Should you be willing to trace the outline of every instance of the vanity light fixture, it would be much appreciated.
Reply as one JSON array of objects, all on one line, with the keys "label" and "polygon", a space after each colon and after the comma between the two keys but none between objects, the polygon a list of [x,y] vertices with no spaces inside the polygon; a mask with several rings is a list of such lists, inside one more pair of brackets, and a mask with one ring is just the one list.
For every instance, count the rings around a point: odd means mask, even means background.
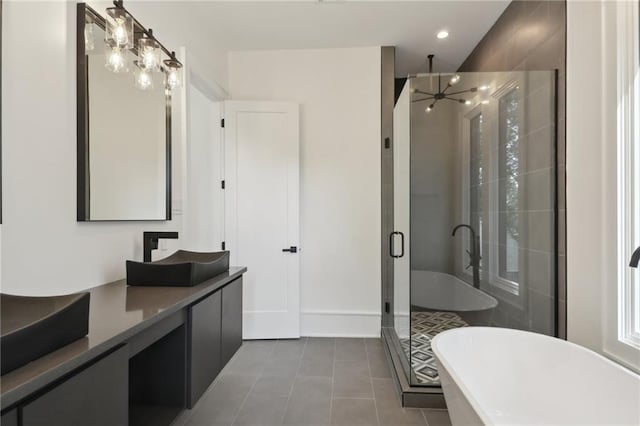
[{"label": "vanity light fixture", "polygon": [[182,64],[176,59],[176,55],[173,50],[171,53],[170,59],[164,60],[163,62],[165,66],[165,81],[167,88],[172,89],[182,87]]},{"label": "vanity light fixture", "polygon": [[143,90],[149,90],[154,88],[153,80],[153,76],[151,71],[143,67],[140,61],[135,61],[134,63],[137,68],[134,73],[135,84],[138,89]]},{"label": "vanity light fixture", "polygon": [[[433,102],[424,111],[428,113],[432,111],[438,101],[443,100],[448,100],[467,105],[471,104],[470,101],[462,98],[458,98],[457,95],[461,95],[467,93],[473,93],[478,91],[478,87],[473,87],[468,89],[451,92],[447,92],[452,86],[460,82],[461,78],[459,74],[454,74],[449,80],[445,87],[442,87],[442,75],[438,72],[438,85],[437,92],[433,93],[416,89],[411,93],[427,96],[420,99],[413,99],[412,102],[420,102],[430,100]],[[433,62],[434,54],[428,55],[429,74],[433,74]]]},{"label": "vanity light fixture", "polygon": [[134,46],[134,18],[124,9],[122,1],[114,1],[114,7],[108,8],[106,10],[105,27],[105,42],[110,46],[125,49],[132,49]]},{"label": "vanity light fixture", "polygon": [[152,29],[148,29],[148,35],[144,34],[138,41],[138,52],[139,60],[138,67],[146,71],[159,71],[161,62],[159,45],[153,37]]},{"label": "vanity light fixture", "polygon": [[448,37],[449,35],[448,31],[444,30],[442,30],[438,32],[436,36],[439,39],[444,39]]},{"label": "vanity light fixture", "polygon": [[124,73],[128,72],[128,68],[126,60],[123,52],[121,48],[117,47],[113,47],[107,51],[107,54],[105,67],[110,71],[116,73]]},{"label": "vanity light fixture", "polygon": [[[128,68],[124,53],[129,49],[138,55],[138,60],[134,62],[136,66],[135,75],[135,84],[139,89],[146,90],[153,88],[154,81],[152,72],[161,71],[165,72],[165,86],[168,91],[182,86],[182,64],[176,57],[175,52],[170,52],[154,35],[152,29],[147,29],[131,14],[125,8],[122,0],[113,0],[114,7],[106,8],[106,18],[104,19],[105,39],[108,49],[107,48],[106,68],[114,72],[127,72]],[[169,59],[162,61],[162,53],[166,54]],[[97,13],[92,13],[102,23],[102,19]],[[85,36],[85,41],[89,38]]]},{"label": "vanity light fixture", "polygon": [[87,22],[85,25],[84,31],[85,47],[85,52],[93,51],[95,48],[95,40],[93,30],[94,23],[92,22]]}]

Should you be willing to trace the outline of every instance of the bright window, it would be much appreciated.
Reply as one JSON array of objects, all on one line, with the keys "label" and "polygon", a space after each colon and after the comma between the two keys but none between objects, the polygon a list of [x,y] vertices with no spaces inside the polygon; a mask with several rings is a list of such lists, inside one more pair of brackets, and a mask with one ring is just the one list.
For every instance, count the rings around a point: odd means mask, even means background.
[{"label": "bright window", "polygon": [[[470,223],[482,241],[483,231],[482,216],[484,172],[483,157],[483,136],[482,132],[483,120],[482,112],[477,114],[469,120],[470,127],[469,138],[470,166]],[[482,269],[482,258],[479,265]]]},{"label": "bright window", "polygon": [[603,283],[606,290],[603,300],[605,324],[603,350],[607,355],[640,372],[640,270],[629,266],[632,254],[640,244],[640,45],[639,2],[612,2],[603,7],[604,39],[615,51],[615,60],[611,60],[605,69],[603,83],[613,86],[604,99],[609,108],[603,110],[603,116],[611,139],[615,138],[615,143],[603,142],[604,157],[607,165],[605,179],[606,195],[611,194],[611,205],[603,211],[605,229],[610,230],[603,241],[610,250],[606,253],[607,281]]},{"label": "bright window", "polygon": [[519,205],[520,195],[519,191],[520,157],[519,151],[520,133],[519,111],[520,105],[518,89],[514,88],[499,99],[499,146],[498,151],[499,171],[498,192],[499,196],[498,241],[499,246],[498,253],[498,274],[500,278],[516,284],[520,281],[519,272],[519,254],[520,240]]},{"label": "bright window", "polygon": [[[640,350],[640,270],[630,268],[628,264],[633,252],[640,244],[640,68],[638,51],[640,44],[637,14],[639,8],[626,5],[631,10],[627,11],[617,10],[622,27],[626,27],[633,36],[622,37],[618,53],[624,57],[618,57],[618,143],[617,150],[618,240],[618,340]],[[631,20],[627,13],[631,14]]]}]

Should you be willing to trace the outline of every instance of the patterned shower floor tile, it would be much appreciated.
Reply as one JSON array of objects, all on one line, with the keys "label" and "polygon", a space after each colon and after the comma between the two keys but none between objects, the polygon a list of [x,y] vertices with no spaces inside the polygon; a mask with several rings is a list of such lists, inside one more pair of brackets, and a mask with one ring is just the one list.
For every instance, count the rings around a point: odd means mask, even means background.
[{"label": "patterned shower floor tile", "polygon": [[431,339],[440,332],[455,328],[465,327],[469,325],[458,315],[450,312],[413,312],[411,315],[411,340],[407,339],[401,339],[401,343],[406,355],[411,361],[411,365],[416,378],[420,384],[435,385],[440,385],[439,375],[437,369],[435,357],[431,348]]}]

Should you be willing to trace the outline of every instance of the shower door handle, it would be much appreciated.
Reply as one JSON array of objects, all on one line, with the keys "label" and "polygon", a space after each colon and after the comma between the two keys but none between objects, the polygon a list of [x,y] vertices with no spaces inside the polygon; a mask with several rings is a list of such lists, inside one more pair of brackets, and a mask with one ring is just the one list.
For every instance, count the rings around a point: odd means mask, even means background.
[{"label": "shower door handle", "polygon": [[[390,256],[393,258],[401,258],[404,256],[405,252],[405,240],[404,233],[403,233],[399,231],[393,231],[390,235],[389,240],[389,244]],[[395,255],[394,252],[394,235],[399,235],[401,239],[401,251],[399,255]]]}]

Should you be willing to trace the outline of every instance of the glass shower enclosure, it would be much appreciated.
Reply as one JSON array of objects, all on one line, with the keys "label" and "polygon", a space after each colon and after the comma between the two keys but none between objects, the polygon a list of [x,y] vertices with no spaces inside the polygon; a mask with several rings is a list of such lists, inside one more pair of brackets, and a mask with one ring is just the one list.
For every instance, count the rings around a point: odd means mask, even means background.
[{"label": "glass shower enclosure", "polygon": [[392,335],[401,351],[403,368],[411,386],[441,386],[430,340],[439,333],[454,328],[472,326],[493,326],[515,328],[551,335],[556,334],[556,217],[556,71],[516,72],[425,74],[407,79],[394,108],[394,231],[390,236],[391,255],[394,259],[394,325]]}]

